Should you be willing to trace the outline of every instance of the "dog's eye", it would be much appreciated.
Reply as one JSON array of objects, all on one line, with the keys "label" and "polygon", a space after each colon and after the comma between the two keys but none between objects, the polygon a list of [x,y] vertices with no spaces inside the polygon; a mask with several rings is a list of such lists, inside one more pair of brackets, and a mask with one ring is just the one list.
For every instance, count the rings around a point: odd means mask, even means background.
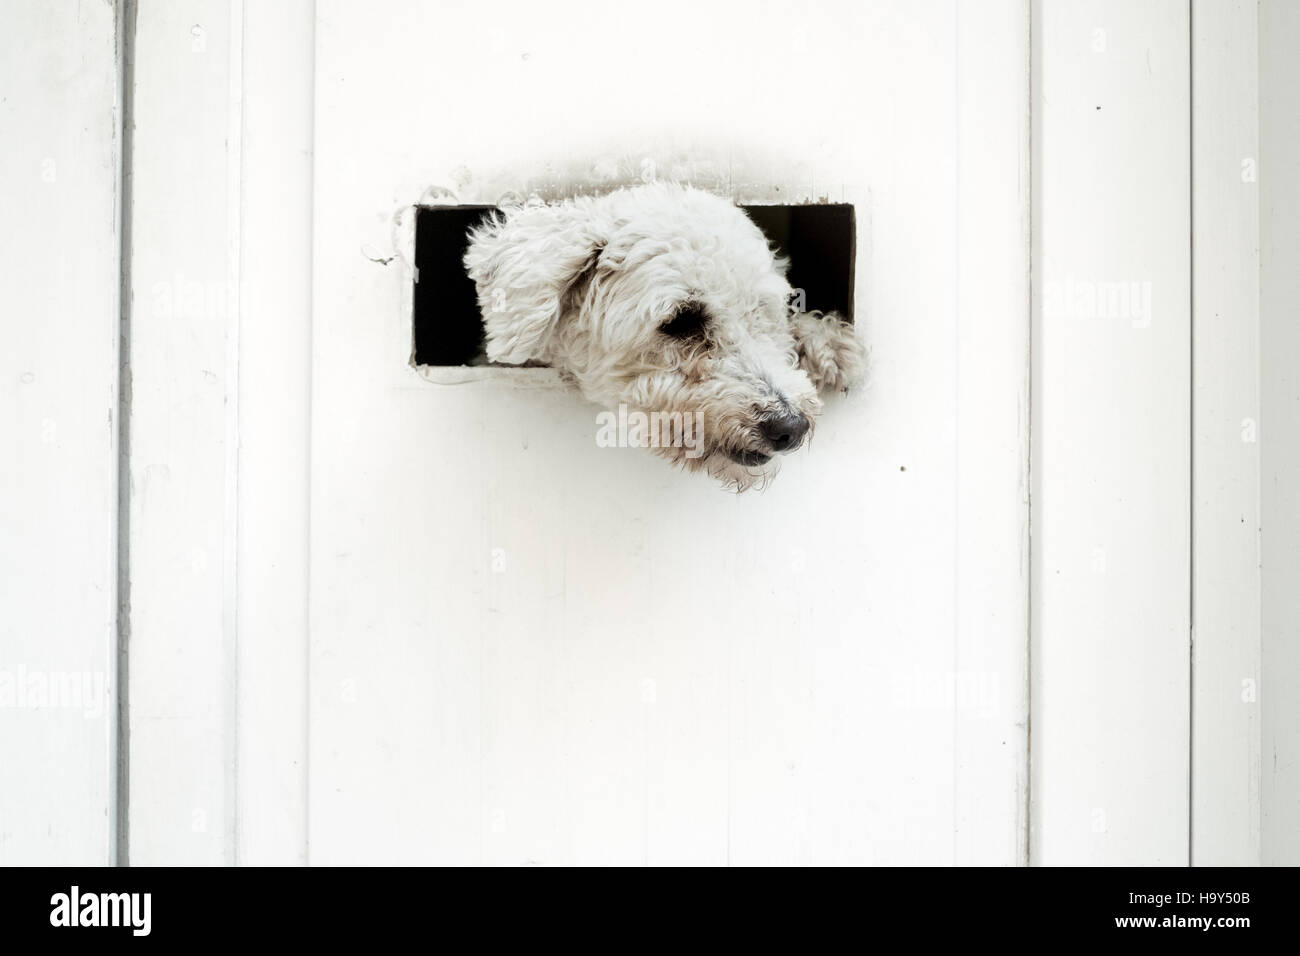
[{"label": "dog's eye", "polygon": [[695,304],[688,304],[682,306],[673,317],[661,325],[659,331],[673,339],[684,340],[698,337],[702,335],[708,321],[708,316],[700,306]]}]

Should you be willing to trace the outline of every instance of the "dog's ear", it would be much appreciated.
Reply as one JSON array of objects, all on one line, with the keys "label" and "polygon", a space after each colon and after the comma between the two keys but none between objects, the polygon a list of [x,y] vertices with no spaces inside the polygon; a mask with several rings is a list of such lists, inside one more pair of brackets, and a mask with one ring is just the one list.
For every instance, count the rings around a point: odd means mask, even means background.
[{"label": "dog's ear", "polygon": [[807,374],[820,393],[844,390],[860,383],[866,375],[866,353],[853,325],[845,321],[836,313],[815,312],[797,313],[791,318],[791,330],[795,339],[799,365]]},{"label": "dog's ear", "polygon": [[492,218],[472,231],[464,262],[469,276],[475,283],[486,332],[488,361],[510,364],[544,360],[551,337],[571,298],[570,293],[585,273],[593,268],[602,244],[587,204],[569,203],[564,205],[521,207]]}]

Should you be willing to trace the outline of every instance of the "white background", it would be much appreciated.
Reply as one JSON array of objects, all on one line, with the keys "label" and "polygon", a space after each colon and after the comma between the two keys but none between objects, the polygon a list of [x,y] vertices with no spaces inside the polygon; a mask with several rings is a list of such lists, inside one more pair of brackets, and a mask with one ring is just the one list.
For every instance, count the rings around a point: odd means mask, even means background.
[{"label": "white background", "polygon": [[[1297,134],[1288,51],[1300,23],[1281,3],[1150,3],[822,3],[806,9],[694,3],[626,16],[610,7],[371,3],[144,2],[126,7],[13,3],[3,47],[5,162],[3,417],[0,673],[118,675],[118,646],[130,691],[103,709],[17,704],[0,708],[0,862],[1295,863],[1294,559],[1296,446],[1284,410],[1294,401],[1295,193]],[[469,203],[535,188],[548,198],[645,175],[721,183],[741,202],[849,201],[858,209],[857,316],[873,353],[871,386],[830,405],[811,449],[792,457],[770,490],[736,498],[637,451],[595,447],[595,411],[545,371],[410,369],[408,207],[442,189]],[[1143,312],[1089,311],[1089,293],[1143,289]],[[125,313],[129,392],[118,401],[118,330]],[[123,184],[123,97],[133,118]]]}]

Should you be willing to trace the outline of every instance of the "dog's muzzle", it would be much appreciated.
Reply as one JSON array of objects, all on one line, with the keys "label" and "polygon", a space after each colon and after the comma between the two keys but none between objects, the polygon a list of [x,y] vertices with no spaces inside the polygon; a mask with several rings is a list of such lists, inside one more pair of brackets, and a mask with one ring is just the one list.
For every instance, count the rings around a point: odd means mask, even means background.
[{"label": "dog's muzzle", "polygon": [[745,467],[754,467],[766,464],[774,454],[792,451],[800,446],[810,427],[810,422],[803,414],[791,411],[782,411],[763,418],[758,424],[757,432],[771,450],[739,450],[728,453],[732,460]]},{"label": "dog's muzzle", "polygon": [[759,432],[775,453],[793,450],[798,448],[809,429],[811,423],[803,414],[791,411],[784,411],[764,418],[759,424]]},{"label": "dog's muzzle", "polygon": [[772,455],[758,451],[746,450],[748,451],[732,451],[728,453],[728,457],[736,463],[746,467],[755,467],[764,465],[771,460]]}]

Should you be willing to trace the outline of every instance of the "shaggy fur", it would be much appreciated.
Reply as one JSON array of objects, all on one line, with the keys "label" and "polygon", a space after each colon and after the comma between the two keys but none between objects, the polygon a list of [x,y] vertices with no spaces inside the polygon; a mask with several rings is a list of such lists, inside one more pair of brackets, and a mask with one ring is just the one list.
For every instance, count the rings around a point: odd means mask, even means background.
[{"label": "shaggy fur", "polygon": [[[738,491],[766,481],[777,469],[776,453],[796,449],[822,407],[818,393],[846,389],[862,378],[865,354],[852,326],[833,314],[791,313],[786,267],[756,225],[729,200],[692,188],[654,183],[556,204],[509,207],[473,232],[464,263],[476,286],[485,323],[489,361],[508,364],[547,363],[570,375],[587,399],[610,408],[622,404],[646,413],[703,414],[703,447],[692,456],[681,446],[656,447],[654,452],[692,470],[703,470]],[[796,422],[793,446],[784,449],[774,422]]]}]

